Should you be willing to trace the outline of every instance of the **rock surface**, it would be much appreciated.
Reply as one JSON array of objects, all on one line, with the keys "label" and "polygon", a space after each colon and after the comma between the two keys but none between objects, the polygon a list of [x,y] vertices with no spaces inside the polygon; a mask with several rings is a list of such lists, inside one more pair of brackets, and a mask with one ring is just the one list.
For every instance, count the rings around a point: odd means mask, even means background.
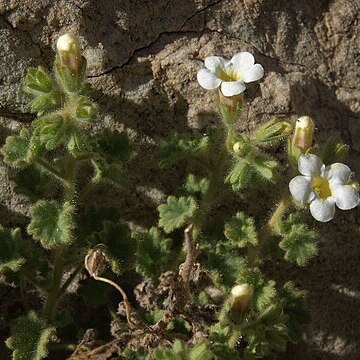
[{"label": "rock surface", "polygon": [[[163,199],[165,193],[171,193],[179,176],[179,169],[165,172],[159,177],[159,170],[150,168],[148,159],[156,141],[174,130],[185,130],[188,126],[200,129],[210,122],[216,123],[214,97],[199,87],[196,81],[196,73],[206,56],[216,54],[230,58],[236,51],[250,51],[265,68],[266,74],[260,85],[251,85],[246,96],[248,106],[241,128],[249,129],[273,115],[284,116],[311,115],[316,122],[316,139],[319,144],[332,135],[338,135],[351,146],[347,162],[359,175],[360,129],[360,47],[359,4],[357,0],[321,0],[317,1],[297,0],[153,0],[57,0],[0,0],[0,140],[2,145],[6,136],[29,124],[34,117],[26,107],[26,97],[20,90],[27,67],[41,64],[50,69],[56,38],[68,30],[79,34],[89,65],[89,78],[95,90],[93,96],[99,103],[102,117],[99,126],[126,131],[139,146],[138,169],[134,174],[134,186],[129,199],[119,198],[118,206],[125,210],[125,216],[138,225],[149,226],[153,220],[149,213],[156,215],[156,204]],[[276,269],[285,278],[295,278],[297,283],[308,292],[308,306],[313,318],[302,343],[290,347],[283,359],[360,359],[360,278],[357,271],[360,253],[359,230],[359,209],[349,212],[339,212],[331,226],[317,224],[320,240],[319,255],[306,269]],[[0,182],[0,214],[3,225],[20,225],[25,223],[29,204],[25,199],[15,196],[8,175],[1,163]],[[255,212],[254,204],[248,211]]]}]

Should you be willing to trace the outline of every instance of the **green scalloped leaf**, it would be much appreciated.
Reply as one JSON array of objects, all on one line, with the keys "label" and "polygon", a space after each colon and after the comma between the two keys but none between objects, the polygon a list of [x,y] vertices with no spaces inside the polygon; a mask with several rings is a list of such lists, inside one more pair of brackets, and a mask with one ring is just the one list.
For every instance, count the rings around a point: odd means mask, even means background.
[{"label": "green scalloped leaf", "polygon": [[166,233],[169,233],[174,230],[184,225],[188,220],[192,218],[195,213],[197,209],[197,205],[195,200],[191,197],[183,197],[177,198],[173,196],[169,196],[166,204],[163,204],[158,207],[159,215],[159,226],[163,228]]},{"label": "green scalloped leaf", "polygon": [[311,258],[313,258],[317,253],[317,240],[315,231],[309,229],[307,225],[302,222],[301,217],[297,214],[291,214],[287,219],[280,222],[278,228],[282,239],[279,244],[279,247],[285,252],[284,256],[285,260],[295,263],[300,266],[305,266]]},{"label": "green scalloped leaf", "polygon": [[74,211],[74,206],[67,202],[62,205],[55,201],[40,200],[35,205],[30,208],[31,221],[27,229],[29,234],[31,234],[35,240],[39,240],[44,248],[51,249],[70,244],[72,240],[73,221]]},{"label": "green scalloped leaf", "polygon": [[176,133],[166,138],[160,142],[159,149],[157,154],[157,158],[159,162],[161,168],[170,166],[182,160],[197,159],[201,159],[206,161],[206,157],[210,146],[209,136],[204,136],[199,133],[189,134],[191,133]]},{"label": "green scalloped leaf", "polygon": [[128,226],[124,223],[116,223],[109,221],[103,221],[103,230],[102,230],[93,234],[90,239],[92,246],[100,245],[100,244],[104,245],[104,252],[106,255],[110,264],[111,268],[114,273],[119,274],[128,269],[133,268],[134,264],[134,255],[136,251],[136,241],[131,236]]},{"label": "green scalloped leaf", "polygon": [[229,221],[225,225],[224,234],[229,241],[230,239],[231,245],[239,247],[244,247],[248,245],[253,245],[253,246],[257,245],[258,241],[257,234],[255,227],[254,222],[252,218],[246,216],[243,212],[239,212]]},{"label": "green scalloped leaf", "polygon": [[0,224],[0,274],[10,271],[16,272],[20,270],[26,261],[26,259],[23,253],[24,248],[24,244],[21,237],[21,231],[19,228],[12,230],[3,228]]},{"label": "green scalloped leaf", "polygon": [[7,339],[6,344],[9,348],[13,350],[13,360],[40,360],[46,358],[48,354],[47,347],[55,330],[53,327],[49,327],[44,319],[40,318],[33,310],[27,315],[16,319],[13,324],[11,333],[11,337]]},{"label": "green scalloped leaf", "polygon": [[171,250],[172,240],[164,236],[157,228],[153,227],[149,231],[136,233],[133,237],[134,237],[137,243],[137,251],[136,255],[137,261],[137,271],[141,273],[143,276],[148,277],[157,278],[164,270],[166,265],[173,256]]},{"label": "green scalloped leaf", "polygon": [[38,151],[35,145],[36,144],[32,144],[32,133],[27,129],[25,128],[21,130],[19,135],[16,135],[7,137],[6,142],[1,151],[4,157],[4,162],[8,164],[17,166],[18,167],[23,167],[27,166],[36,155]]}]

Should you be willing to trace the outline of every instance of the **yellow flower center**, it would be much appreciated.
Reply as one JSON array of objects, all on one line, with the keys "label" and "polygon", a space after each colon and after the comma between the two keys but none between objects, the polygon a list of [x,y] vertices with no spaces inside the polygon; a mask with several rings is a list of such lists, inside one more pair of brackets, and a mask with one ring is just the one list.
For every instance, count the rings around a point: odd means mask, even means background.
[{"label": "yellow flower center", "polygon": [[318,176],[313,179],[312,186],[313,190],[318,194],[320,198],[325,199],[331,196],[332,194],[330,189],[329,182],[328,180],[320,176]]},{"label": "yellow flower center", "polygon": [[240,72],[229,69],[225,70],[219,67],[217,70],[217,76],[222,80],[226,82],[234,81],[238,81],[242,79],[243,75]]}]

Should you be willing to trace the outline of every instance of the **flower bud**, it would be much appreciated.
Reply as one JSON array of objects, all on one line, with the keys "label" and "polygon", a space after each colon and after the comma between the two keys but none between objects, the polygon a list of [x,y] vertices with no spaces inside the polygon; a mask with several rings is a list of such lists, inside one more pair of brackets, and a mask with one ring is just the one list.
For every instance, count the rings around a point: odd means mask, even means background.
[{"label": "flower bud", "polygon": [[57,42],[57,50],[59,58],[59,62],[60,66],[64,66],[69,68],[74,72],[78,70],[81,65],[81,58],[80,47],[78,39],[73,35],[69,33],[63,34],[65,35],[60,36]]},{"label": "flower bud", "polygon": [[250,307],[253,295],[253,287],[247,284],[242,284],[236,286],[232,288],[231,293],[231,308],[232,310],[240,315],[243,315],[247,313],[250,309]]},{"label": "flower bud", "polygon": [[294,149],[295,150],[300,150],[301,153],[306,153],[307,150],[312,146],[313,142],[314,127],[314,123],[311,118],[307,116],[303,116],[298,119],[295,125],[295,129],[292,141],[292,145],[293,153],[295,153]]},{"label": "flower bud", "polygon": [[242,135],[240,136],[234,144],[233,146],[233,150],[235,154],[242,157],[248,155],[251,149],[251,145],[249,140],[246,136]]},{"label": "flower bud", "polygon": [[97,249],[96,250],[92,250],[89,252],[85,258],[85,267],[91,276],[99,276],[104,270],[106,266],[106,256],[101,250]]},{"label": "flower bud", "polygon": [[81,54],[78,38],[68,32],[59,38],[57,42],[57,54],[55,64],[56,73],[61,84],[67,92],[73,93],[79,91],[83,86],[86,68],[86,60]]}]

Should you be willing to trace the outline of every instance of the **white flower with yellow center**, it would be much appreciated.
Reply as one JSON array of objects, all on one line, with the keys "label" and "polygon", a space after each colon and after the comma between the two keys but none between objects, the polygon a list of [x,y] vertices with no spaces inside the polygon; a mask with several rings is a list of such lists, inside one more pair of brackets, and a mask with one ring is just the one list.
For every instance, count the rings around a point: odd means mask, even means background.
[{"label": "white flower with yellow center", "polygon": [[253,82],[262,78],[264,74],[264,70],[261,64],[256,64],[253,55],[247,52],[239,52],[232,57],[230,61],[218,56],[211,56],[204,59],[206,69],[199,70],[197,74],[197,80],[202,87],[209,90],[220,87],[222,94],[227,97],[235,96],[243,92],[246,88],[245,83]]},{"label": "white flower with yellow center", "polygon": [[334,217],[335,209],[335,205],[342,210],[348,210],[357,206],[360,200],[358,191],[353,186],[349,185],[351,171],[348,166],[341,163],[335,163],[325,167],[320,158],[313,154],[304,154],[299,157],[298,166],[299,171],[302,175],[296,177],[291,180],[289,186],[292,196],[298,201],[302,203],[310,203],[310,212],[315,219],[322,222],[330,221]]}]

